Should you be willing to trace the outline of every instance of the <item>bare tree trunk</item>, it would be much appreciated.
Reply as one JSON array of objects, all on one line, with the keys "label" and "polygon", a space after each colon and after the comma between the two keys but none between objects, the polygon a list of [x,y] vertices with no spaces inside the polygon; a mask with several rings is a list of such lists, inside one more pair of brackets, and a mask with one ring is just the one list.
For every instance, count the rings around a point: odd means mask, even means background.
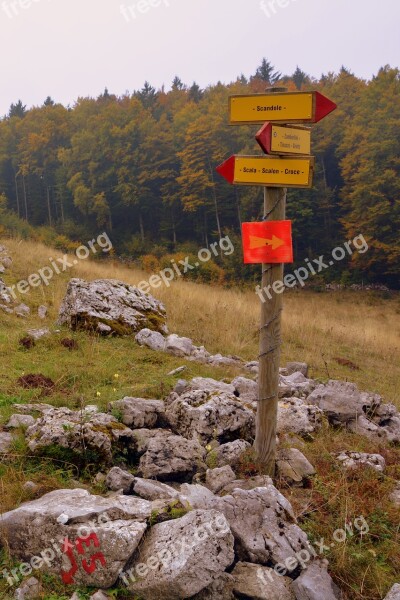
[{"label": "bare tree trunk", "polygon": [[175,219],[173,209],[171,211],[172,222],[173,238],[173,242],[175,248],[177,244],[177,237],[176,230]]},{"label": "bare tree trunk", "polygon": [[142,214],[143,213],[139,212],[139,221],[140,229],[141,239],[144,244],[145,241],[145,236],[143,219]]},{"label": "bare tree trunk", "polygon": [[239,226],[239,230],[241,230],[242,221],[241,217],[240,206],[240,202],[238,188],[239,187],[235,186],[235,191],[237,210]]},{"label": "bare tree trunk", "polygon": [[28,223],[29,222],[28,217],[27,197],[26,190],[25,179],[25,175],[22,176],[23,186],[24,201],[25,213],[25,219]]},{"label": "bare tree trunk", "polygon": [[15,176],[15,186],[16,194],[17,208],[17,212],[19,218],[20,216],[20,207],[19,196],[18,183],[17,179],[18,175],[14,170]]},{"label": "bare tree trunk", "polygon": [[208,248],[209,246],[208,238],[207,223],[207,214],[205,208],[204,211],[204,233],[205,247]]},{"label": "bare tree trunk", "polygon": [[48,212],[49,222],[49,226],[52,227],[52,218],[51,214],[50,197],[50,186],[47,186],[47,202]]},{"label": "bare tree trunk", "polygon": [[[218,204],[216,190],[214,178],[213,170],[210,163],[210,160],[208,159],[212,182],[212,187],[214,202],[216,217],[217,227],[219,238],[220,239],[222,239],[222,234],[219,215]],[[221,251],[221,257],[222,255],[222,249]]]}]

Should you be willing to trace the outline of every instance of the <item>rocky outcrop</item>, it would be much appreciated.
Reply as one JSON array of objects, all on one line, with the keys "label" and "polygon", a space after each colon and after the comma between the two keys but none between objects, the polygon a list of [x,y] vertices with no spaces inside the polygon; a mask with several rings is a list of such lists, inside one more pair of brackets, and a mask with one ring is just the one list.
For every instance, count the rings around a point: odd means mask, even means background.
[{"label": "rocky outcrop", "polygon": [[165,337],[154,332],[149,327],[145,328],[138,332],[135,338],[140,345],[145,346],[153,350],[166,352],[170,354],[190,360],[209,364],[215,366],[233,366],[240,367],[244,364],[241,358],[231,356],[225,357],[220,354],[212,355],[202,346],[195,346],[193,342],[190,338],[184,337],[174,334]]},{"label": "rocky outcrop", "polygon": [[65,585],[73,583],[107,588],[115,584],[119,573],[136,549],[147,528],[147,522],[154,508],[153,504],[139,498],[124,496],[105,498],[91,495],[83,489],[53,491],[37,500],[23,504],[19,508],[1,515],[0,526],[2,535],[14,557],[25,561],[34,557],[42,558],[40,569],[60,575]]},{"label": "rocky outcrop", "polygon": [[254,440],[255,428],[255,420],[254,413],[243,405],[235,396],[224,392],[212,392],[200,390],[194,390],[180,395],[173,393],[166,399],[166,418],[174,432],[192,439],[199,439],[206,444],[214,439],[221,443],[228,442],[239,438],[249,441]]},{"label": "rocky outcrop", "polygon": [[380,438],[393,443],[400,443],[400,414],[393,404],[384,404],[380,395],[366,392],[360,392],[356,384],[331,380],[325,385],[318,386],[307,398],[307,403],[318,406],[328,418],[331,425],[345,427],[355,433],[374,439]]},{"label": "rocky outcrop", "polygon": [[146,600],[174,600],[178,598],[188,598],[198,593],[220,577],[234,560],[234,540],[226,519],[220,512],[213,510],[196,510],[189,513],[182,518],[153,526],[140,548],[131,568],[121,577],[127,584],[130,591],[141,596]]},{"label": "rocky outcrop", "polygon": [[164,415],[165,409],[164,402],[160,400],[150,400],[138,398],[127,397],[109,404],[109,411],[119,415],[122,423],[134,429],[147,428],[152,428],[163,424],[164,420]]},{"label": "rocky outcrop", "polygon": [[189,440],[181,436],[175,435],[169,435],[165,437],[157,436],[152,437],[147,444],[147,448],[140,460],[139,467],[139,474],[146,479],[157,479],[161,481],[191,481],[195,473],[206,469],[204,462],[206,452],[196,439]]},{"label": "rocky outcrop", "polygon": [[103,462],[110,465],[114,457],[122,455],[128,459],[135,449],[135,436],[131,429],[120,423],[112,415],[101,413],[92,413],[88,411],[72,411],[66,408],[51,408],[43,413],[42,417],[37,419],[35,423],[27,429],[26,434],[29,449],[36,454],[46,454],[60,447],[70,451],[78,465],[84,460],[88,462]]},{"label": "rocky outcrop", "polygon": [[128,284],[119,281],[102,279],[89,282],[79,279],[70,279],[66,294],[59,311],[59,324],[66,324],[73,330],[83,329],[119,335],[127,335],[135,333],[145,328],[167,334],[166,313],[163,304],[151,296],[143,293],[137,288]]},{"label": "rocky outcrop", "polygon": [[365,467],[369,467],[379,472],[383,472],[386,466],[385,460],[381,455],[346,451],[345,451],[337,455],[337,460],[341,462],[343,466],[347,469],[353,469]]},{"label": "rocky outcrop", "polygon": [[[270,483],[265,486],[248,491],[235,489],[230,496],[217,497],[209,503],[209,507],[222,512],[226,517],[235,538],[235,550],[239,560],[263,565],[283,563],[309,544],[307,536],[297,525],[292,507],[286,498]],[[297,566],[293,565],[292,570]]]}]

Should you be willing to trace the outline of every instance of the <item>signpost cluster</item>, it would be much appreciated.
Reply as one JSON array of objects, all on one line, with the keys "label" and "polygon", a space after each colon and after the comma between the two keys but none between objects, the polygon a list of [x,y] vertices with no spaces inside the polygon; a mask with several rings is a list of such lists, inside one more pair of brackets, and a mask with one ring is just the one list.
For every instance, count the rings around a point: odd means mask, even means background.
[{"label": "signpost cluster", "polygon": [[[283,281],[284,264],[293,262],[292,225],[290,220],[286,220],[286,198],[287,188],[312,188],[315,160],[311,154],[311,128],[306,125],[318,122],[336,108],[336,104],[318,92],[286,92],[286,88],[272,88],[264,94],[234,95],[229,98],[230,125],[263,124],[255,137],[265,156],[231,156],[216,169],[230,183],[240,185],[264,185],[264,216],[261,222],[242,223],[242,232],[244,260],[246,264],[262,263],[262,288],[274,289],[274,283]],[[258,395],[255,448],[261,468],[266,474],[273,475],[275,471],[277,418],[281,332],[282,294],[273,294],[269,300],[262,303],[261,314]]]}]

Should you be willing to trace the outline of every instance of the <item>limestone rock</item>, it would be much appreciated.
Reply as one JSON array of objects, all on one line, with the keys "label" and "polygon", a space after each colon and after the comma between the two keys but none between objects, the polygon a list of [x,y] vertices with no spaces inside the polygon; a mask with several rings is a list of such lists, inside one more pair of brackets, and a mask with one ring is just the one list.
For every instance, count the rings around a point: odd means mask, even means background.
[{"label": "limestone rock", "polygon": [[8,256],[4,256],[6,257],[2,257],[0,260],[5,269],[9,269],[12,265],[12,258]]},{"label": "limestone rock", "polygon": [[[60,490],[49,493],[37,500],[22,504],[19,508],[1,515],[2,533],[14,559],[24,559],[28,556],[40,556],[45,549],[48,560],[40,567],[48,572],[59,574],[63,571],[63,580],[65,584],[73,583],[105,588],[112,586],[116,582],[119,573],[136,549],[147,527],[147,522],[153,509],[153,504],[139,498],[124,496],[117,496],[106,498],[91,495],[84,489]],[[65,543],[66,538],[78,563],[78,570],[74,575],[67,575],[71,568],[71,562],[66,551],[61,553],[54,550],[54,544],[59,548],[66,548]],[[92,573],[85,567],[85,560],[90,564],[90,556],[98,552],[97,567]],[[79,558],[79,548],[82,543],[82,538],[90,541],[83,543],[84,557]]]},{"label": "limestone rock", "polygon": [[279,375],[279,397],[290,397],[294,396],[301,397],[305,397],[313,391],[316,386],[316,382],[307,378],[300,372],[294,372],[289,375]]},{"label": "limestone rock", "polygon": [[139,496],[144,499],[152,501],[157,500],[169,500],[179,498],[179,492],[170,486],[158,481],[136,477],[134,479],[132,490],[134,494]]},{"label": "limestone rock", "polygon": [[291,588],[292,580],[288,577],[282,577],[275,573],[273,569],[256,565],[251,563],[242,562],[238,562],[232,572],[234,580],[234,592],[240,597],[252,598],[254,600],[295,600],[295,595]]},{"label": "limestone rock", "polygon": [[30,315],[30,308],[26,305],[23,303],[20,304],[14,308],[14,311],[15,315],[20,316],[18,317],[24,318]]},{"label": "limestone rock", "polygon": [[231,356],[226,357],[220,354],[216,354],[208,358],[207,363],[213,365],[211,366],[216,366],[241,367],[243,362],[239,357],[235,357]]},{"label": "limestone rock", "polygon": [[39,581],[35,577],[31,577],[24,581],[19,588],[16,589],[15,594],[15,600],[38,600],[42,593],[42,587]]},{"label": "limestone rock", "polygon": [[279,449],[277,453],[277,467],[278,475],[288,483],[294,485],[302,485],[303,481],[309,477],[315,474],[315,469],[303,454],[297,448],[292,448],[288,449]]},{"label": "limestone rock", "polygon": [[400,481],[397,481],[394,489],[390,495],[389,497],[390,501],[400,508]]},{"label": "limestone rock", "polygon": [[127,449],[134,447],[135,439],[133,432],[124,425],[120,423],[111,415],[102,413],[90,414],[80,411],[75,412],[65,408],[50,408],[35,423],[27,429],[26,433],[29,449],[33,452],[39,454],[54,446],[58,446],[73,451],[79,461],[86,453],[91,453],[93,460],[103,461],[107,464],[111,463],[114,456],[120,454],[125,456]]},{"label": "limestone rock", "polygon": [[400,600],[400,584],[394,584],[393,586],[387,595],[384,600]]},{"label": "limestone rock", "polygon": [[192,596],[191,600],[234,600],[233,589],[234,584],[234,580],[233,576],[225,572],[218,578],[213,581],[210,585],[205,588],[200,592],[194,596]]},{"label": "limestone rock", "polygon": [[131,580],[128,586],[130,591],[139,595],[146,600],[174,600],[178,598],[188,598],[198,593],[220,577],[234,559],[234,541],[225,517],[215,510],[205,511],[195,510],[178,519],[153,526],[140,548],[138,556],[130,573]]},{"label": "limestone rock", "polygon": [[105,483],[106,483],[107,488],[113,491],[117,491],[122,490],[124,494],[130,494],[132,490],[135,478],[130,472],[125,471],[118,467],[113,467],[107,474]]},{"label": "limestone rock", "polygon": [[150,441],[155,438],[158,438],[158,442],[161,446],[170,436],[174,435],[171,430],[163,429],[150,429],[142,428],[144,429],[133,430],[133,437],[135,441],[135,451],[139,457],[141,456],[147,451]]},{"label": "limestone rock", "polygon": [[167,400],[166,417],[173,431],[188,438],[199,439],[206,444],[215,438],[221,443],[232,441],[239,438],[249,441],[254,440],[255,430],[255,417],[253,412],[248,409],[233,395],[218,391],[212,392],[197,390],[186,392],[180,396],[173,392]]},{"label": "limestone rock", "polygon": [[89,600],[110,600],[111,598],[111,596],[106,593],[102,590],[98,590],[96,593],[91,596]]},{"label": "limestone rock", "polygon": [[290,362],[288,363],[287,363],[285,368],[286,368],[287,375],[290,375],[294,373],[298,372],[302,373],[303,376],[307,378],[308,376],[308,367],[307,363],[301,362]]},{"label": "limestone rock", "polygon": [[[254,403],[257,403],[258,399],[258,384],[254,381],[250,379],[243,377],[237,377],[231,382],[237,393],[239,398],[242,402],[251,404]],[[257,405],[255,404],[255,408]]]},{"label": "limestone rock", "polygon": [[260,487],[266,487],[273,483],[273,480],[269,477],[260,475],[239,480],[236,479],[230,483],[224,486],[220,492],[220,495],[232,494],[235,489],[247,490],[251,490]]},{"label": "limestone rock", "polygon": [[202,485],[198,484],[191,484],[185,483],[180,486],[180,493],[179,498],[181,502],[185,506],[189,506],[195,509],[205,509],[208,507],[209,501],[214,499],[214,494],[206,487]]},{"label": "limestone rock", "polygon": [[322,425],[322,420],[323,412],[316,406],[305,404],[302,400],[295,398],[291,398],[284,401],[280,401],[278,405],[278,415],[277,430],[279,434],[294,434],[306,437],[320,429]]},{"label": "limestone rock", "polygon": [[23,484],[22,489],[26,492],[27,492],[31,494],[35,493],[39,488],[39,486],[35,483],[31,481],[27,481]]},{"label": "limestone rock", "polygon": [[13,439],[11,434],[7,432],[0,432],[0,454],[5,454],[9,452],[11,448]]},{"label": "limestone rock", "polygon": [[40,329],[28,329],[27,331],[27,335],[31,337],[36,341],[37,341],[44,337],[51,335],[50,329],[46,328],[42,328]]},{"label": "limestone rock", "polygon": [[235,547],[236,553],[239,560],[264,565],[281,563],[292,557],[309,543],[307,536],[297,525],[292,507],[288,501],[273,485],[269,484],[264,487],[247,491],[235,489],[230,496],[216,497],[209,503],[209,507],[224,513],[230,526],[236,542]]},{"label": "limestone rock", "polygon": [[32,416],[28,415],[13,414],[10,418],[6,426],[7,429],[13,429],[21,427],[28,427],[34,424],[35,420]]},{"label": "limestone rock", "polygon": [[47,317],[48,311],[48,307],[44,305],[42,305],[38,307],[38,314],[39,318],[43,320],[44,319]]},{"label": "limestone rock", "polygon": [[230,466],[226,464],[226,466],[213,469],[208,469],[206,473],[206,484],[209,489],[214,493],[218,493],[223,487],[235,480],[236,477],[234,472]]},{"label": "limestone rock", "polygon": [[307,398],[307,403],[318,406],[325,414],[328,418],[330,423],[334,425],[347,424],[361,415],[372,413],[381,404],[381,398],[373,394],[360,393],[356,385],[351,383],[331,380],[325,385],[318,386]]},{"label": "limestone rock", "polygon": [[166,351],[169,353],[179,357],[185,357],[189,356],[193,353],[195,348],[191,339],[185,337],[181,337],[176,334],[172,334],[167,337],[166,342]]},{"label": "limestone rock", "polygon": [[144,346],[156,351],[166,351],[166,340],[164,336],[160,332],[154,331],[148,328],[144,328],[136,334],[135,339],[139,345]]},{"label": "limestone rock", "polygon": [[237,468],[240,463],[243,454],[251,448],[251,444],[244,440],[240,439],[232,442],[228,442],[219,446],[208,453],[206,459],[206,463],[209,468],[213,468],[222,467],[229,464],[233,469]]},{"label": "limestone rock", "polygon": [[150,400],[138,398],[127,397],[109,404],[110,413],[113,409],[121,413],[121,417],[122,423],[134,429],[147,428],[153,428],[163,422],[165,409],[163,400]]},{"label": "limestone rock", "polygon": [[146,295],[137,288],[128,284],[115,280],[102,279],[89,282],[79,279],[71,279],[68,285],[66,295],[60,308],[58,323],[67,325],[74,330],[81,329],[96,330],[98,324],[103,324],[111,328],[114,333],[120,335],[128,335],[146,328],[163,333],[167,333],[166,314],[163,304],[150,295]]},{"label": "limestone rock", "polygon": [[216,380],[211,378],[195,377],[188,383],[186,387],[185,392],[194,391],[217,392],[225,392],[229,394],[235,395],[236,388],[233,384],[229,384],[222,381]]},{"label": "limestone rock", "polygon": [[164,438],[156,436],[149,440],[146,451],[140,459],[139,468],[139,474],[147,479],[155,478],[161,481],[190,481],[197,471],[205,470],[204,457],[205,459],[205,451],[199,443],[195,439],[190,440],[177,435],[170,435]]},{"label": "limestone rock", "polygon": [[341,462],[346,469],[355,469],[358,467],[369,467],[379,472],[383,472],[386,466],[385,459],[381,455],[377,454],[373,454],[354,452],[346,451],[337,455],[337,459]]},{"label": "limestone rock", "polygon": [[337,600],[342,597],[338,588],[334,583],[327,571],[326,567],[322,565],[319,561],[317,561],[310,564],[292,584],[292,588],[295,593],[296,600],[326,600]]},{"label": "limestone rock", "polygon": [[13,404],[13,408],[22,414],[27,414],[34,413],[38,412],[43,414],[54,408],[52,405],[43,403],[27,404]]}]

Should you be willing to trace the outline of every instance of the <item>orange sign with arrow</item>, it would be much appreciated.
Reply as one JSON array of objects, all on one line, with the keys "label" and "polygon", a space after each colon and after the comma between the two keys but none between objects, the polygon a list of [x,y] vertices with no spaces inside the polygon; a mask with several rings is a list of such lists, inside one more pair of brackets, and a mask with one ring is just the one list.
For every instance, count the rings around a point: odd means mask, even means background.
[{"label": "orange sign with arrow", "polygon": [[292,232],[292,225],[290,220],[283,221],[267,221],[243,223],[242,228],[244,263],[248,264],[267,263],[265,264],[280,263],[293,263]]}]

